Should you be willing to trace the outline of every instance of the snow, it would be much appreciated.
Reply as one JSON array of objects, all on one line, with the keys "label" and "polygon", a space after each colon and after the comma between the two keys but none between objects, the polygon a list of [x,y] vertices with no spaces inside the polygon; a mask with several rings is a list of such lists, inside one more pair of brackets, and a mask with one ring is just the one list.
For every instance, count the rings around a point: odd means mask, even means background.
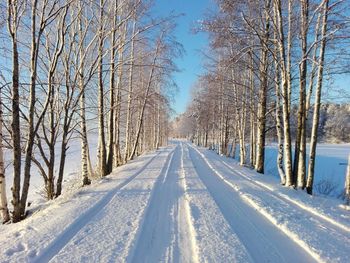
[{"label": "snow", "polygon": [[238,192],[241,199],[256,209],[260,214],[266,218],[318,261],[337,262],[347,262],[347,258],[349,254],[350,240],[350,214],[340,208],[341,201],[318,197],[310,196],[303,192],[285,188],[279,185],[276,178],[262,175],[241,167],[235,161],[219,156],[212,152],[202,150],[200,153],[214,172],[233,189]]},{"label": "snow", "polygon": [[309,196],[303,192],[283,187],[278,182],[278,178],[259,174],[238,164],[235,160],[220,156],[213,152],[181,140],[172,142],[169,146],[141,156],[128,164],[118,168],[108,177],[93,181],[92,185],[83,188],[67,187],[62,196],[41,206],[24,221],[14,224],[0,226],[0,262],[348,262],[350,243],[350,211],[343,209],[340,200],[316,196]]},{"label": "snow", "polygon": [[[336,144],[318,143],[317,145],[315,167],[315,192],[319,194],[325,194],[319,192],[317,185],[326,182],[335,188],[329,193],[326,194],[333,197],[340,197],[344,189],[346,171],[346,167],[348,156],[350,153],[350,143]],[[265,174],[271,174],[278,177],[278,173],[276,161],[277,157],[277,145],[274,143],[270,143],[272,144],[267,145],[265,155],[266,156],[265,163]],[[307,144],[307,154],[309,151],[309,144]],[[307,157],[307,163],[308,161],[308,155]]]},{"label": "snow", "polygon": [[[67,151],[67,154],[65,166],[65,172],[63,180],[63,192],[65,191],[64,187],[70,187],[71,185],[80,184],[81,178],[80,179],[81,164],[81,140],[77,137],[73,137],[69,142],[69,147]],[[31,206],[42,206],[46,199],[44,188],[44,179],[40,174],[35,164],[33,162],[32,167],[31,178],[30,183],[30,187],[28,195],[28,202],[31,203]],[[97,160],[97,153],[98,135],[92,131],[89,137],[89,149],[91,154],[91,158],[92,164],[95,164]],[[8,196],[11,195],[11,190],[13,179],[13,170],[12,164],[7,166],[6,173],[6,181],[7,179],[6,189]],[[61,152],[60,147],[56,147],[55,152],[56,161],[55,166],[56,172],[59,168],[59,160]],[[10,164],[12,161],[13,156],[11,151],[5,151],[5,163]]]}]

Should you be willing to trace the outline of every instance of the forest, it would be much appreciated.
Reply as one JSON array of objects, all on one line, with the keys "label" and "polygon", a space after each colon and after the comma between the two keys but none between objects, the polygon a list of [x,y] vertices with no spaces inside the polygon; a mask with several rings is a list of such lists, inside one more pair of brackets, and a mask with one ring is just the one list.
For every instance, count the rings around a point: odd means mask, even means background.
[{"label": "forest", "polygon": [[[152,10],[153,1],[101,0],[97,1],[57,0],[9,0],[1,4],[1,66],[0,70],[1,104],[0,169],[1,209],[4,221],[18,222],[25,218],[32,173],[38,173],[43,179],[46,200],[52,200],[61,195],[65,175],[67,152],[72,142],[80,141],[81,185],[90,185],[91,179],[110,175],[112,170],[142,154],[167,144],[170,130],[173,125],[172,136],[189,138],[198,145],[215,149],[219,154],[233,156],[238,148],[240,165],[252,167],[259,173],[264,173],[265,150],[268,140],[278,144],[277,166],[281,184],[307,190],[309,194],[313,194],[317,143],[321,141],[334,142],[350,142],[348,91],[339,89],[335,81],[349,73],[349,4],[345,1],[278,0],[244,1],[217,0],[216,7],[194,26],[193,33],[206,32],[210,41],[208,49],[203,51],[205,71],[198,79],[192,90],[192,101],[185,112],[170,123],[174,115],[171,105],[177,87],[171,75],[179,70],[173,61],[184,53],[183,48],[174,35],[177,19],[181,14],[172,13],[165,17],[158,16]],[[96,164],[91,161],[91,148],[88,141],[95,137],[98,141]],[[11,215],[8,208],[6,183],[11,185]],[[4,181],[8,174],[12,175],[11,180]],[[337,103],[332,97],[342,98]]]},{"label": "forest", "polygon": [[[32,174],[34,169],[43,177],[47,200],[53,199],[61,195],[65,172],[66,154],[72,140],[81,140],[81,175],[82,185],[89,185],[92,177],[106,176],[111,173],[112,169],[126,163],[142,153],[162,146],[167,140],[167,128],[170,112],[170,100],[176,87],[169,76],[177,70],[172,58],[182,55],[182,48],[172,35],[176,16],[163,18],[150,15],[151,2],[139,0],[102,0],[98,1],[62,0],[10,0],[1,2],[0,35],[1,66],[0,71],[1,102],[0,129],[0,157],[1,212],[5,222],[11,219],[7,206],[4,172],[13,171],[13,178],[11,190],[12,222],[18,222],[26,216],[27,198]],[[91,154],[89,150],[89,136],[97,133],[98,138],[97,165],[91,165]],[[4,154],[11,157],[4,160]]]},{"label": "forest", "polygon": [[[205,52],[206,60],[206,71],[199,78],[192,92],[192,101],[185,113],[175,119],[173,124],[174,136],[191,138],[196,144],[216,150],[218,154],[234,157],[236,147],[239,148],[239,161],[242,166],[248,166],[260,173],[264,173],[265,148],[267,141],[277,142],[278,151],[277,164],[281,184],[305,190],[312,195],[315,175],[316,150],[318,141],[349,143],[350,121],[349,92],[340,88],[334,81],[349,74],[349,4],[345,1],[311,1],[307,0],[295,1],[268,0],[260,1],[240,1],[218,0],[217,10],[210,12],[198,27],[197,31],[208,32],[210,41],[209,50]],[[340,103],[335,103],[334,98],[340,99]],[[346,193],[350,192],[348,184]]]},{"label": "forest", "polygon": [[0,262],[195,262],[273,262],[325,262],[344,263],[349,261],[350,229],[350,1],[342,0],[1,0],[0,6],[0,193]]}]

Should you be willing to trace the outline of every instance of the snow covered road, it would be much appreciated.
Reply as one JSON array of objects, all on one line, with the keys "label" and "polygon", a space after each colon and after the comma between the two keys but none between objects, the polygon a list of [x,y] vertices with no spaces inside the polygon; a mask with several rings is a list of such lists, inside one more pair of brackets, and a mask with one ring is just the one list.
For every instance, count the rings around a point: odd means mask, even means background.
[{"label": "snow covered road", "polygon": [[219,177],[215,173],[199,153],[192,148],[190,151],[190,155],[196,167],[197,174],[205,185],[214,200],[218,206],[222,214],[231,227],[231,231],[237,234],[239,239],[247,250],[254,262],[292,262],[312,262],[310,256],[295,243],[279,230],[270,222],[259,214],[255,209],[241,199],[240,194],[233,189]]},{"label": "snow covered road", "polygon": [[309,203],[307,198],[296,198],[288,192],[294,192],[268,181],[261,180],[253,172],[241,167],[227,159],[205,149],[200,149],[185,141],[173,141],[171,145],[156,152],[144,155],[129,164],[116,169],[112,175],[88,187],[54,200],[50,206],[37,212],[25,221],[0,228],[0,262],[279,262],[347,262],[350,251],[350,225],[348,212],[328,214],[318,206],[314,207]]}]

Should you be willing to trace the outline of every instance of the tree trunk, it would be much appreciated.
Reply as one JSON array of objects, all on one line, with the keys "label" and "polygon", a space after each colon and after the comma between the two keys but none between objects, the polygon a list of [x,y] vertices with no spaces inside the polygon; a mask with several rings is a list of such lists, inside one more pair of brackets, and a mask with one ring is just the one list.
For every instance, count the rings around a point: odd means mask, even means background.
[{"label": "tree trunk", "polygon": [[11,111],[12,113],[11,128],[13,155],[13,175],[12,196],[12,200],[11,202],[13,206],[12,217],[12,222],[19,222],[22,218],[20,203],[21,174],[22,155],[21,150],[21,137],[20,114],[19,87],[19,58],[17,42],[17,30],[18,26],[17,22],[18,12],[18,6],[10,0],[8,0],[8,29],[11,36],[12,44],[12,106]]},{"label": "tree trunk", "polygon": [[[81,166],[82,186],[91,184],[91,180],[89,178],[93,173],[92,165],[91,164],[89,150],[87,133],[86,114],[86,108],[85,87],[85,83],[84,79],[85,75],[85,66],[84,59],[85,61],[84,50],[85,47],[82,43],[79,47],[79,59],[78,84],[80,92],[79,102],[80,108],[80,125],[81,147]],[[79,1],[79,10],[80,8],[79,17],[79,23],[78,27],[79,33],[79,41],[84,44],[84,34],[85,28],[83,28],[82,6]]]},{"label": "tree trunk", "polygon": [[99,58],[98,67],[98,83],[99,81],[98,88],[98,125],[99,129],[98,140],[98,156],[99,172],[102,177],[107,175],[107,164],[106,162],[107,158],[105,134],[104,111],[104,94],[103,71],[103,62],[104,40],[104,0],[100,0],[100,19],[99,24],[100,22],[99,35],[99,43],[98,54]]},{"label": "tree trunk", "polygon": [[237,138],[237,133],[236,128],[235,130],[232,143],[231,152],[231,156],[234,160],[236,156]]},{"label": "tree trunk", "polygon": [[[312,58],[312,66],[310,72],[310,77],[308,87],[308,91],[306,97],[306,107],[305,105],[306,113],[306,120],[308,117],[308,113],[310,109],[311,97],[313,93],[314,82],[317,72],[317,55],[318,47],[317,44],[314,50]],[[321,14],[318,15],[316,26],[315,29],[315,34],[314,43],[316,43],[319,41],[321,17]]]},{"label": "tree trunk", "polygon": [[[92,171],[90,159],[88,142],[87,133],[86,121],[85,104],[85,91],[82,91],[82,93],[80,99],[80,113],[81,121],[80,125],[81,131],[80,130],[81,136],[81,150],[82,180],[82,185],[89,185],[91,182],[89,178],[92,174]],[[80,87],[83,88],[84,90],[84,87]]]},{"label": "tree trunk", "polygon": [[158,103],[157,108],[157,121],[156,138],[155,149],[157,149],[158,151],[160,144],[160,138],[161,126],[160,128],[161,122],[160,124],[161,120],[160,103]]},{"label": "tree trunk", "polygon": [[116,97],[115,108],[116,106],[115,114],[115,118],[114,122],[115,126],[115,139],[114,148],[115,146],[114,153],[114,167],[117,167],[123,162],[120,150],[120,122],[121,100],[121,87],[123,76],[123,66],[124,60],[123,56],[124,50],[124,44],[126,33],[126,24],[124,23],[120,28],[120,34],[118,46],[118,58],[117,75],[118,73],[117,80],[116,89],[117,89],[116,93]]},{"label": "tree trunk", "polygon": [[64,126],[63,128],[63,133],[62,137],[61,148],[60,159],[58,176],[56,184],[56,191],[55,196],[56,198],[61,195],[62,191],[62,185],[66,158],[67,144],[66,139],[67,141],[67,130],[66,132]]},{"label": "tree trunk", "polygon": [[298,112],[297,135],[295,145],[293,174],[294,180],[298,187],[303,189],[305,186],[306,160],[306,131],[305,133],[306,125],[306,111],[305,107],[306,99],[306,89],[307,67],[307,46],[308,24],[308,10],[309,0],[301,0],[301,42],[302,60],[299,66],[299,108]]},{"label": "tree trunk", "polygon": [[[290,94],[289,96],[291,86],[290,81],[290,74],[288,64],[289,59],[286,56],[286,52],[284,38],[284,34],[282,17],[281,2],[280,0],[276,0],[275,3],[276,18],[276,22],[277,26],[279,39],[278,40],[278,46],[280,62],[282,86],[282,108],[283,112],[284,142],[284,161],[286,180],[286,186],[290,186],[293,185],[292,162],[291,144],[290,123]],[[287,52],[289,55],[290,39],[289,37],[287,44],[288,48]]]},{"label": "tree trunk", "polygon": [[278,65],[278,61],[276,61],[275,64],[275,83],[276,103],[276,129],[278,141],[278,149],[277,162],[277,166],[282,185],[285,185],[286,181],[283,164],[283,129],[282,125],[281,116],[282,115],[280,101],[281,97],[280,90],[280,79]]},{"label": "tree trunk", "polygon": [[[74,89],[69,84],[69,65],[70,61],[68,59],[66,66],[65,64],[66,70],[65,68],[66,77],[65,75],[66,87],[66,96],[64,106],[64,113],[62,127],[62,134],[61,147],[60,145],[61,150],[60,154],[59,165],[58,177],[56,183],[56,191],[55,196],[56,198],[61,195],[62,191],[62,185],[64,173],[66,158],[68,139],[69,131],[73,117],[75,114],[77,105],[78,105],[81,92],[75,102],[71,104],[74,94]],[[72,107],[72,111],[70,113],[70,107]],[[77,71],[75,74],[79,73]]]},{"label": "tree trunk", "polygon": [[85,93],[83,90],[83,93],[80,98],[80,108],[81,122],[80,127],[81,131],[81,157],[82,173],[83,185],[89,185],[91,182],[89,178],[92,174],[92,170],[90,158],[88,141],[87,136],[86,122],[85,105]]},{"label": "tree trunk", "polygon": [[255,152],[256,148],[255,137],[255,106],[254,95],[255,97],[254,90],[254,82],[253,61],[253,57],[251,52],[249,52],[250,64],[249,74],[249,78],[250,84],[249,82],[250,88],[250,150],[249,155],[250,165],[252,168],[255,167]]},{"label": "tree trunk", "polygon": [[310,148],[308,170],[308,175],[306,187],[307,193],[311,195],[313,190],[314,172],[316,153],[317,138],[319,121],[319,116],[321,100],[321,95],[323,80],[324,59],[325,57],[326,46],[327,38],[326,40],[328,17],[328,10],[329,0],[325,0],[323,8],[322,29],[321,38],[319,59],[318,68],[318,73],[316,89],[314,109],[312,129],[311,136]]},{"label": "tree trunk", "polygon": [[[228,116],[228,107],[226,106],[225,123],[224,141],[225,154],[228,158],[229,154],[229,150],[228,146],[229,142],[229,133]],[[207,137],[207,133],[205,130],[205,144],[206,146]]]},{"label": "tree trunk", "polygon": [[136,27],[136,19],[134,19],[133,24],[132,31],[132,35],[130,55],[130,66],[129,70],[128,89],[127,110],[126,124],[125,137],[124,162],[125,164],[128,160],[128,159],[130,152],[131,137],[130,133],[131,125],[131,110],[133,83],[134,63],[134,54],[135,40],[133,36],[135,35]]},{"label": "tree trunk", "polygon": [[347,169],[345,185],[345,195],[346,205],[350,206],[350,153],[348,157]]},{"label": "tree trunk", "polygon": [[[37,10],[37,0],[34,0],[32,4],[31,23],[32,21],[31,32],[31,42],[30,69],[30,82],[29,93],[28,128],[28,133],[26,141],[25,154],[24,167],[23,174],[24,172],[24,177],[22,189],[20,205],[21,215],[23,217],[25,216],[25,212],[27,199],[30,183],[31,171],[32,157],[33,153],[34,141],[36,134],[36,130],[34,126],[35,118],[36,90],[37,64],[39,49],[39,43],[43,30],[41,27],[38,33],[36,28]],[[37,125],[41,122],[37,119]]]},{"label": "tree trunk", "polygon": [[132,160],[135,156],[136,151],[139,141],[140,134],[142,125],[143,125],[143,121],[145,109],[148,99],[149,93],[154,75],[156,66],[157,59],[160,51],[160,46],[162,41],[163,33],[158,41],[156,49],[155,54],[149,75],[146,86],[146,90],[144,95],[144,99],[142,104],[140,113],[138,119],[138,123],[136,133],[136,137],[134,143],[134,144],[130,153],[129,160]]},{"label": "tree trunk", "polygon": [[1,92],[0,95],[0,209],[3,223],[7,223],[10,219],[7,202],[6,188],[5,167],[4,161],[3,146],[3,130],[2,125],[3,127],[3,120],[2,105]]},{"label": "tree trunk", "polygon": [[54,177],[55,155],[55,145],[56,137],[55,139],[56,134],[55,115],[55,111],[54,100],[55,94],[54,89],[52,86],[52,80],[49,76],[49,86],[51,86],[51,90],[50,99],[50,113],[49,111],[50,119],[49,123],[50,129],[50,136],[48,146],[49,156],[48,171],[48,175],[49,183],[47,186],[47,196],[48,200],[52,200],[55,196]]},{"label": "tree trunk", "polygon": [[115,95],[115,68],[116,46],[116,35],[117,29],[118,13],[118,0],[114,0],[113,12],[114,16],[111,36],[110,43],[111,47],[110,54],[110,91],[110,108],[109,121],[108,128],[109,126],[108,139],[108,151],[106,169],[107,174],[111,174],[113,167],[114,145],[114,131],[115,126],[113,122],[115,118],[114,115],[116,114]]},{"label": "tree trunk", "polygon": [[268,13],[270,9],[271,1],[267,0],[265,2],[265,25],[263,38],[261,42],[262,49],[261,53],[259,75],[260,73],[260,79],[259,100],[258,104],[257,127],[257,140],[256,157],[256,161],[255,168],[258,173],[264,173],[265,146],[266,115],[267,94],[268,78],[268,55],[269,51],[267,45],[269,39],[270,29],[270,19]]}]

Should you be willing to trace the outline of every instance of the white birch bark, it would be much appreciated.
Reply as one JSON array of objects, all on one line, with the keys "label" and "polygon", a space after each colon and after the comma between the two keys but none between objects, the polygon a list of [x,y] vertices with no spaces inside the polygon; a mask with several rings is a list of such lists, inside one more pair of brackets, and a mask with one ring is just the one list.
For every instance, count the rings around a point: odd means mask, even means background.
[{"label": "white birch bark", "polygon": [[298,116],[297,133],[295,145],[293,176],[296,181],[297,186],[303,189],[305,188],[306,167],[306,110],[305,106],[306,102],[306,89],[307,67],[307,43],[309,16],[308,17],[309,9],[309,0],[301,0],[301,28],[300,32],[302,57],[301,61],[299,65],[299,105]]},{"label": "white birch bark", "polygon": [[134,37],[136,29],[136,19],[134,19],[133,22],[132,29],[132,33],[131,37],[132,37],[131,43],[130,60],[129,74],[128,83],[128,92],[127,107],[127,111],[125,137],[124,159],[124,163],[126,163],[128,159],[130,152],[131,136],[130,132],[131,128],[131,108],[132,100],[133,84],[134,64],[134,57],[135,41]]},{"label": "white birch bark", "polygon": [[104,103],[104,94],[103,71],[103,61],[104,45],[105,33],[104,22],[105,24],[104,17],[104,6],[105,2],[104,0],[100,0],[99,13],[99,29],[98,33],[99,37],[98,56],[98,155],[99,173],[102,177],[107,175],[107,162],[106,164],[107,159],[106,144],[105,132]]},{"label": "white birch bark", "polygon": [[[286,51],[284,37],[283,21],[282,19],[281,0],[274,0],[275,5],[277,20],[276,22],[278,34],[278,38],[277,43],[280,62],[281,75],[282,85],[282,106],[283,111],[284,143],[284,164],[286,179],[286,186],[291,186],[295,183],[293,181],[292,166],[291,140],[290,125],[290,105],[289,94],[291,89],[290,78],[289,63],[288,65],[289,58],[288,60],[289,54],[286,59]],[[291,43],[287,42],[287,55],[290,51],[290,47]],[[291,41],[289,37],[287,41]]]},{"label": "white birch bark", "polygon": [[84,52],[85,44],[84,46],[85,32],[86,29],[83,21],[84,19],[82,12],[83,12],[81,3],[79,3],[79,10],[80,8],[79,16],[78,35],[80,44],[78,52],[79,60],[78,84],[80,91],[80,96],[79,100],[80,108],[80,125],[81,147],[81,167],[82,185],[89,185],[92,181],[88,178],[93,175],[93,171],[91,162],[90,157],[89,149],[87,132],[86,115],[86,107],[85,86],[86,88],[84,77],[85,79],[85,56]]},{"label": "white birch bark", "polygon": [[346,205],[350,206],[350,153],[348,157],[347,170],[345,184],[345,195]]},{"label": "white birch bark", "polygon": [[129,156],[127,160],[132,160],[135,156],[136,150],[138,146],[139,142],[139,140],[144,119],[144,115],[147,102],[149,98],[149,94],[154,76],[155,73],[157,60],[159,55],[163,38],[164,32],[162,32],[157,44],[154,57],[151,66],[152,64],[150,71],[146,85],[146,88],[143,101],[142,101],[140,114],[139,114],[138,118],[137,123],[136,133],[134,143]]},{"label": "white birch bark", "polygon": [[280,81],[280,76],[278,66],[278,62],[276,59],[275,66],[276,75],[275,78],[275,82],[276,104],[276,108],[275,112],[276,116],[276,130],[278,142],[278,146],[277,165],[278,171],[282,185],[285,185],[286,181],[286,178],[283,165],[283,158],[284,154],[283,149],[283,128],[281,118],[282,114],[281,110],[281,106]]},{"label": "white birch bark", "polygon": [[259,96],[258,106],[257,123],[257,140],[256,157],[255,170],[259,173],[264,173],[265,149],[266,125],[266,111],[267,103],[268,75],[268,54],[269,52],[267,47],[270,34],[270,20],[269,13],[271,5],[271,0],[265,0],[265,8],[264,15],[263,19],[265,24],[263,34],[260,41],[261,48],[261,52],[259,70],[260,79]]},{"label": "white birch bark", "polygon": [[325,57],[326,46],[327,40],[326,38],[328,22],[328,12],[329,0],[325,0],[323,5],[322,28],[320,48],[319,58],[318,65],[318,69],[315,99],[313,119],[311,135],[310,148],[308,170],[308,176],[306,186],[306,190],[308,194],[312,194],[313,190],[314,174],[315,161],[316,155],[317,137],[318,133],[320,105],[321,105],[321,95],[323,80],[324,61]]},{"label": "white birch bark", "polygon": [[2,129],[3,123],[2,103],[1,96],[1,92],[0,95],[0,209],[3,223],[9,222],[10,218],[7,202],[6,187],[5,166],[4,162],[3,143],[3,127]]},{"label": "white birch bark", "polygon": [[20,20],[18,1],[9,0],[7,1],[8,9],[8,14],[7,18],[8,22],[8,30],[11,37],[12,47],[12,87],[11,110],[12,114],[11,119],[12,144],[13,150],[13,175],[12,196],[12,200],[11,202],[13,206],[12,217],[12,222],[17,222],[21,220],[20,194],[21,180],[21,169],[22,165],[21,160],[22,156],[21,149],[21,128],[20,124],[19,87],[19,74],[20,76],[19,67],[18,36],[19,19]]}]

